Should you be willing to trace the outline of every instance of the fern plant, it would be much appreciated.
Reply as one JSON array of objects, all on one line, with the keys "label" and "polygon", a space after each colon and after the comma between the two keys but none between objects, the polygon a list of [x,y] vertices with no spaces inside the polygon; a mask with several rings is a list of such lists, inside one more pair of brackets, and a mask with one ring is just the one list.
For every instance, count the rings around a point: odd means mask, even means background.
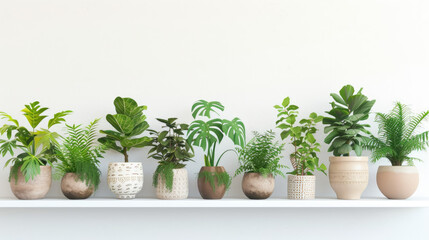
[{"label": "fern plant", "polygon": [[83,181],[88,187],[92,187],[96,190],[100,182],[100,177],[101,173],[99,169],[99,160],[104,152],[103,146],[95,146],[96,134],[96,129],[99,119],[96,119],[87,126],[85,127],[78,125],[66,125],[67,129],[67,137],[62,137],[63,141],[56,149],[56,156],[60,162],[56,167],[57,171],[56,174],[59,179],[67,173],[75,173],[81,181]]},{"label": "fern plant", "polygon": [[427,119],[429,115],[429,110],[416,115],[413,115],[408,107],[398,102],[392,110],[388,113],[376,113],[376,121],[378,124],[378,137],[371,135],[364,145],[365,148],[372,151],[371,161],[376,162],[382,158],[386,158],[391,162],[392,166],[401,166],[406,161],[409,165],[413,165],[413,161],[421,161],[420,159],[408,156],[413,152],[424,150],[429,146],[428,131],[418,133],[417,131],[422,122]]},{"label": "fern plant", "polygon": [[[5,163],[5,167],[11,164],[11,169],[9,177],[9,181],[13,178],[18,182],[18,175],[19,171],[23,174],[26,183],[40,174],[40,166],[52,165],[52,163],[56,161],[55,148],[59,134],[50,130],[52,127],[65,121],[65,116],[69,115],[72,111],[62,111],[54,114],[52,118],[48,121],[47,128],[37,128],[42,121],[49,116],[43,115],[48,108],[40,106],[38,101],[36,101],[24,106],[26,107],[22,110],[31,128],[20,125],[18,121],[4,112],[0,112],[0,117],[6,120],[12,124],[4,124],[0,129],[1,136],[6,134],[7,139],[0,139],[0,152],[4,158],[9,153],[12,157]],[[17,149],[21,151],[17,156],[14,151]]]},{"label": "fern plant", "polygon": [[240,167],[236,170],[235,175],[236,176],[242,173],[247,172],[259,173],[263,176],[266,177],[271,174],[274,176],[279,175],[285,177],[285,175],[279,170],[286,167],[286,166],[280,164],[281,155],[284,145],[278,142],[274,142],[275,135],[273,131],[268,131],[263,134],[257,133],[259,132],[254,132],[254,138],[248,142],[245,147],[241,149],[237,149],[239,156]]},{"label": "fern plant", "polygon": [[173,169],[180,169],[184,167],[186,162],[191,161],[194,155],[194,151],[191,145],[184,139],[185,132],[188,128],[188,124],[180,124],[176,123],[177,118],[159,119],[158,117],[158,121],[165,125],[161,127],[167,129],[162,131],[149,130],[151,135],[153,136],[151,144],[152,147],[149,152],[149,157],[158,160],[158,165],[153,176],[153,186],[157,187],[159,176],[164,180],[167,190],[172,191],[173,183]]}]

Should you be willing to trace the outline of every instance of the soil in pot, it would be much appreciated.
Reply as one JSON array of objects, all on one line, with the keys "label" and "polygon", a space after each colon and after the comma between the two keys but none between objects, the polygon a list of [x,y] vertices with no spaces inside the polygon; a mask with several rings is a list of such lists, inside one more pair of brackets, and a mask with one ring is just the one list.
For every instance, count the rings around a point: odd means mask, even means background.
[{"label": "soil in pot", "polygon": [[419,175],[417,167],[413,166],[379,166],[377,173],[377,184],[379,188],[383,195],[390,199],[406,199],[413,195],[417,188],[419,183]]},{"label": "soil in pot", "polygon": [[186,168],[182,168],[180,169],[173,169],[173,185],[171,190],[167,189],[165,181],[161,176],[162,175],[158,175],[158,184],[156,188],[156,194],[157,198],[167,200],[173,200],[186,199],[188,196],[189,191],[188,184],[188,174]]},{"label": "soil in pot", "polygon": [[219,166],[221,167],[202,167],[200,170],[198,180],[198,189],[200,194],[203,199],[222,199],[225,194],[227,187],[225,184],[219,184],[218,182],[218,178],[214,177],[214,187],[213,189],[211,185],[209,179],[203,176],[202,172],[207,172],[212,174],[212,176],[217,176],[214,174],[217,173],[224,173],[226,172],[224,168],[225,167]]},{"label": "soil in pot", "polygon": [[109,163],[108,170],[108,185],[111,191],[120,199],[134,199],[136,194],[142,190],[143,184],[143,168],[142,163],[136,162],[113,162]]},{"label": "soil in pot", "polygon": [[242,181],[242,189],[245,195],[250,199],[266,199],[271,196],[274,190],[275,184],[275,180],[272,174],[270,174],[267,176],[263,176],[262,174],[258,173],[253,173],[249,172],[244,174]]},{"label": "soil in pot", "polygon": [[79,177],[74,173],[66,173],[63,177],[61,183],[61,189],[65,197],[69,199],[85,199],[89,197],[93,194],[94,190],[92,186],[90,187],[86,185],[86,183],[79,179]]},{"label": "soil in pot", "polygon": [[10,186],[13,193],[18,199],[25,200],[29,200],[40,199],[44,198],[49,191],[51,186],[52,179],[51,175],[52,171],[50,166],[40,166],[40,174],[33,179],[29,179],[29,181],[25,183],[25,178],[21,171],[18,171],[18,177],[17,182],[13,176],[10,181]]}]

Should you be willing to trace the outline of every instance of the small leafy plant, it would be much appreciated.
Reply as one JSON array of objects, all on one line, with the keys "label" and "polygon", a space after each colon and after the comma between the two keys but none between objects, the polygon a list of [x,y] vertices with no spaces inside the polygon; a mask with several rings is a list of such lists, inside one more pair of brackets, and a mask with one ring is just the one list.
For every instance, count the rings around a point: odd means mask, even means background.
[{"label": "small leafy plant", "polygon": [[149,152],[149,157],[158,160],[158,166],[153,176],[153,185],[157,188],[159,176],[165,181],[166,187],[169,191],[172,191],[173,183],[173,169],[182,169],[187,161],[192,161],[192,157],[195,155],[192,147],[184,138],[185,132],[188,128],[188,124],[180,124],[176,123],[177,118],[169,118],[167,119],[156,119],[166,126],[161,127],[167,129],[162,131],[149,130],[153,138],[151,145],[152,147]]},{"label": "small leafy plant", "polygon": [[[26,107],[22,111],[30,126],[30,129],[20,125],[18,121],[4,112],[0,112],[1,118],[5,119],[13,124],[5,124],[0,129],[1,136],[6,134],[7,140],[0,139],[0,151],[3,157],[8,153],[13,157],[6,162],[5,166],[12,165],[9,178],[9,182],[13,176],[16,182],[18,181],[18,174],[19,170],[24,175],[26,183],[40,174],[40,166],[52,165],[52,163],[56,161],[55,148],[59,134],[50,130],[55,125],[65,122],[64,116],[70,115],[71,111],[64,111],[56,113],[48,122],[47,128],[43,128],[37,129],[40,123],[48,116],[42,114],[49,109],[40,106],[38,101],[36,101],[24,106]],[[23,152],[15,156],[14,149],[20,149]]]},{"label": "small leafy plant", "polygon": [[420,159],[408,156],[414,151],[419,151],[426,150],[429,144],[428,136],[429,132],[427,131],[419,133],[416,132],[423,121],[428,119],[429,111],[423,112],[417,115],[413,115],[408,107],[398,102],[392,110],[388,113],[377,113],[375,119],[378,124],[378,132],[379,138],[372,135],[370,137],[364,146],[367,149],[372,151],[371,161],[376,162],[382,158],[386,158],[391,162],[392,166],[401,166],[405,161],[410,165],[414,165],[413,160],[421,161]]},{"label": "small leafy plant", "polygon": [[309,115],[309,118],[304,118],[299,121],[299,125],[296,124],[299,112],[299,107],[295,105],[290,105],[290,98],[286,97],[283,101],[281,106],[279,105],[273,106],[278,112],[276,124],[277,124],[277,128],[282,129],[281,136],[282,140],[289,139],[294,149],[293,153],[290,156],[290,160],[294,169],[293,171],[288,173],[294,175],[314,175],[314,171],[318,170],[325,174],[327,169],[324,164],[319,164],[319,159],[316,152],[320,152],[320,145],[315,139],[314,135],[317,131],[316,124],[322,121],[323,117],[318,115],[314,112]]},{"label": "small leafy plant", "polygon": [[370,134],[370,132],[366,129],[370,125],[359,123],[362,121],[368,119],[370,111],[375,103],[375,100],[369,101],[367,97],[362,94],[362,88],[355,94],[354,88],[350,85],[346,85],[339,91],[340,95],[333,93],[331,95],[334,100],[331,104],[332,109],[327,112],[332,117],[323,117],[323,124],[327,125],[324,130],[328,135],[325,139],[325,143],[331,144],[328,150],[329,152],[333,152],[334,156],[350,156],[350,152],[355,151],[357,156],[361,156],[363,148],[362,146],[366,138],[361,133]]},{"label": "small leafy plant", "polygon": [[95,146],[96,132],[96,127],[99,120],[97,119],[84,128],[80,125],[66,125],[67,129],[67,137],[62,137],[63,141],[56,149],[56,156],[60,162],[56,167],[57,171],[56,174],[57,178],[61,178],[67,173],[75,173],[81,181],[83,181],[88,187],[92,187],[96,190],[100,182],[99,158],[103,157],[104,150],[102,146]]},{"label": "small leafy plant", "polygon": [[112,130],[100,130],[101,133],[106,135],[97,140],[107,148],[105,149],[112,149],[124,155],[125,162],[128,162],[128,151],[132,148],[141,148],[149,145],[152,140],[152,138],[146,136],[138,137],[140,135],[150,126],[146,121],[146,117],[143,112],[148,107],[144,106],[139,106],[135,100],[128,98],[117,97],[114,101],[114,105],[116,110],[116,114],[108,114],[105,119],[111,124],[116,131]]},{"label": "small leafy plant", "polygon": [[237,149],[239,156],[240,167],[235,171],[235,176],[245,172],[259,173],[263,176],[266,177],[271,174],[274,176],[279,175],[285,177],[285,176],[280,170],[281,168],[285,168],[285,166],[280,164],[281,155],[284,145],[274,141],[275,136],[274,132],[270,131],[266,131],[263,135],[257,132],[253,132],[255,137],[247,143],[245,147],[241,149]]}]

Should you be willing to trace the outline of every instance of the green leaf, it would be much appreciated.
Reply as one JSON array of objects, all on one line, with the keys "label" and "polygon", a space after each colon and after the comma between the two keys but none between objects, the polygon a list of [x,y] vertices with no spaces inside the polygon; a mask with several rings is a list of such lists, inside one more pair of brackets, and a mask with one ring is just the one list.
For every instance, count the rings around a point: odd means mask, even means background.
[{"label": "green leaf", "polygon": [[134,123],[132,119],[129,116],[121,114],[117,114],[113,115],[109,114],[106,117],[106,119],[115,129],[121,133],[128,135],[129,134],[133,131],[134,127]]},{"label": "green leaf", "polygon": [[340,90],[340,94],[343,100],[347,103],[349,103],[349,98],[353,95],[354,91],[354,89],[351,85],[347,85],[345,86]]},{"label": "green leaf", "polygon": [[367,101],[368,98],[366,96],[362,95],[358,94],[360,95],[354,95],[349,98],[349,107],[350,111],[354,111],[360,107],[363,103]]},{"label": "green leaf", "polygon": [[347,105],[347,104],[339,95],[335,93],[332,93],[330,94],[334,100],[338,103],[342,104],[343,105]]},{"label": "green leaf", "polygon": [[211,113],[215,113],[218,114],[216,110],[224,111],[224,107],[220,102],[216,101],[209,102],[204,100],[199,100],[193,105],[191,110],[193,118],[195,119],[197,115],[200,116],[205,116],[209,118],[211,117],[210,115]]},{"label": "green leaf", "polygon": [[0,112],[0,115],[2,119],[7,119],[9,121],[14,123],[16,127],[19,127],[19,124],[17,120],[13,118],[9,115],[4,112]]},{"label": "green leaf", "polygon": [[58,144],[57,139],[60,135],[58,133],[54,132],[52,132],[46,129],[41,129],[43,130],[38,131],[35,133],[36,135],[34,139],[35,143],[35,148],[37,149],[41,146],[45,149],[51,148],[52,145]]},{"label": "green leaf", "polygon": [[33,129],[37,127],[42,120],[48,116],[44,115],[40,115],[47,110],[49,109],[47,108],[41,108],[38,101],[35,101],[35,102],[28,104],[30,105],[25,105],[25,107],[22,111],[27,119],[30,125]]},{"label": "green leaf", "polygon": [[353,150],[351,146],[348,144],[344,144],[337,149],[338,153],[343,155],[348,154]]},{"label": "green leaf", "polygon": [[120,142],[123,147],[129,148],[136,147],[138,148],[148,146],[152,140],[152,138],[144,136],[144,137],[139,138],[131,139],[126,138],[121,140]]},{"label": "green leaf", "polygon": [[66,111],[59,112],[55,114],[54,113],[54,117],[48,121],[48,129],[57,124],[60,124],[61,122],[65,122],[65,121],[64,117],[72,113],[73,112],[68,110]]},{"label": "green leaf", "polygon": [[115,111],[116,109],[117,114],[122,114],[128,116],[132,118],[136,116],[138,117],[142,115],[144,110],[148,109],[147,108],[146,106],[138,106],[137,102],[131,98],[127,98],[117,97],[114,101]]},{"label": "green leaf", "polygon": [[282,105],[285,109],[290,103],[290,99],[291,98],[287,97],[283,100]]},{"label": "green leaf", "polygon": [[370,101],[367,101],[365,102],[361,105],[354,111],[354,114],[368,114],[370,112],[376,101],[374,100]]},{"label": "green leaf", "polygon": [[222,129],[223,133],[231,139],[235,145],[238,145],[243,148],[246,142],[245,127],[242,121],[238,118],[234,118],[232,121],[226,120],[227,119],[222,120],[223,126],[222,124]]}]

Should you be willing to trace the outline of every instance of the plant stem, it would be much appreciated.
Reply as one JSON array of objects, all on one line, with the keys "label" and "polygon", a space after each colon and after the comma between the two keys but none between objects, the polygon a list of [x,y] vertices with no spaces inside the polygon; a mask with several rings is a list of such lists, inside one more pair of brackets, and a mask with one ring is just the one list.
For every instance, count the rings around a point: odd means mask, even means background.
[{"label": "plant stem", "polygon": [[123,152],[126,164],[128,162],[128,158],[127,149],[128,148],[124,147]]}]

